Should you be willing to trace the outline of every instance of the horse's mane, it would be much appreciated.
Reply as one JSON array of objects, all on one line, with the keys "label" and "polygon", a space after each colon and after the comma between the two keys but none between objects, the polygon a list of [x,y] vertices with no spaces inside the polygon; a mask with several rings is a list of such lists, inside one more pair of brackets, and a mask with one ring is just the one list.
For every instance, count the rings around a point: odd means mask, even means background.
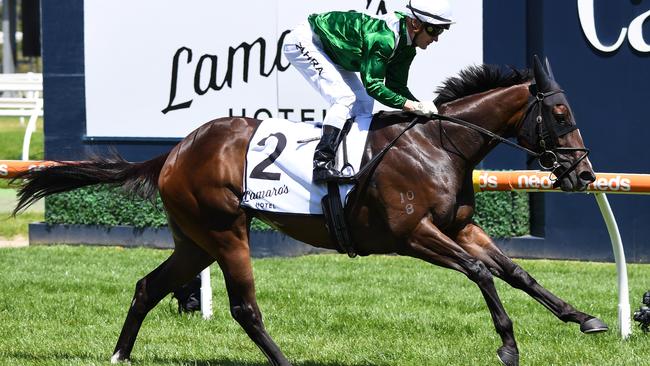
[{"label": "horse's mane", "polygon": [[530,69],[519,70],[509,67],[505,70],[499,66],[483,64],[479,65],[470,66],[460,72],[458,76],[448,78],[436,91],[438,95],[434,102],[438,105],[444,104],[463,97],[482,92],[501,87],[507,87],[532,80],[533,74]]}]

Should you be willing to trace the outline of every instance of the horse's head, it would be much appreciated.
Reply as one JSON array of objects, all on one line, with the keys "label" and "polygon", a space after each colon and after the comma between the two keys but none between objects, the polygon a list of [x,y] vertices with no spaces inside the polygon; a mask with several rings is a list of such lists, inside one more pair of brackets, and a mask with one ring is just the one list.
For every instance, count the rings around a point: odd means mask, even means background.
[{"label": "horse's head", "polygon": [[547,58],[544,67],[537,56],[534,56],[534,82],[530,86],[531,100],[518,134],[518,139],[520,143],[539,154],[538,158],[542,168],[550,171],[557,179],[554,186],[566,191],[582,191],[595,180],[595,174],[587,157],[589,150],[585,148],[584,144],[565,94],[554,78],[550,65]]}]

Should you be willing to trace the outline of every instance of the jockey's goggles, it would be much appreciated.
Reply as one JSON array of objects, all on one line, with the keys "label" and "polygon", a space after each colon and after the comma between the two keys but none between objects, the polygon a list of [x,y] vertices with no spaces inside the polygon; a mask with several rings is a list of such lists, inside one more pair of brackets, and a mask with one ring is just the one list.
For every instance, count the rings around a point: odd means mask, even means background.
[{"label": "jockey's goggles", "polygon": [[426,33],[433,37],[437,37],[441,35],[443,32],[449,28],[449,25],[436,25],[428,23],[423,23],[424,29]]}]

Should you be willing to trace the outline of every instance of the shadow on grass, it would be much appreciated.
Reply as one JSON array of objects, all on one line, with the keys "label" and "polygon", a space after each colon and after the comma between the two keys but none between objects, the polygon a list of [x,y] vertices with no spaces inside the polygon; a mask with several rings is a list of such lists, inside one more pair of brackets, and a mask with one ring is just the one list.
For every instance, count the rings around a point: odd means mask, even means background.
[{"label": "shadow on grass", "polygon": [[[156,357],[144,359],[134,357],[127,363],[120,363],[124,365],[138,366],[140,364],[178,365],[205,366],[268,366],[269,362],[244,362],[227,358],[206,360],[188,359],[182,359],[175,357]],[[108,364],[111,357],[97,357],[96,355],[63,353],[64,352],[34,354],[22,352],[7,352],[3,354],[6,358],[35,363],[41,361],[59,361],[63,364],[73,363],[77,361],[81,364]],[[377,364],[363,363],[320,362],[314,361],[306,361],[302,362],[291,363],[294,366],[371,366]]]},{"label": "shadow on grass", "polygon": [[[173,358],[164,358],[156,357],[150,360],[154,362],[154,363],[180,365],[205,366],[268,366],[269,362],[243,362],[239,360],[234,360],[226,358],[207,360],[192,360]],[[315,361],[304,361],[302,362],[292,362],[292,366],[374,366],[378,364],[364,363],[319,362]],[[131,366],[138,366],[138,360],[136,359],[131,361]]]}]

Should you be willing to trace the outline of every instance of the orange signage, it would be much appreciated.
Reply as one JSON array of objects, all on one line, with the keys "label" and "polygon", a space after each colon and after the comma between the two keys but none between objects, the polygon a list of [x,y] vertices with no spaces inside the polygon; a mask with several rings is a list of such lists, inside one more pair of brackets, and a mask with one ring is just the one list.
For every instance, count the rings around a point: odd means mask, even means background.
[{"label": "orange signage", "polygon": [[[473,172],[474,191],[478,192],[483,191],[506,191],[517,190],[528,191],[563,192],[558,188],[552,189],[553,182],[549,172],[528,170],[520,171],[481,171],[477,170]],[[635,194],[650,194],[650,174],[604,173],[596,173],[596,180],[588,188],[586,192],[622,193]]]},{"label": "orange signage", "polygon": [[6,160],[0,160],[0,178],[9,179],[15,178],[19,173],[29,170],[40,169],[45,167],[55,165],[59,163],[52,161],[28,161]]},{"label": "orange signage", "polygon": [[[515,190],[528,191],[561,192],[560,188],[552,189],[553,184],[549,172],[531,170],[509,171],[490,171],[474,170],[473,175],[473,183],[475,192],[488,191],[510,191]],[[590,185],[586,192],[623,193],[634,194],[650,194],[650,174],[604,173],[596,173],[596,181]],[[38,169],[58,164],[54,161],[32,161],[0,160],[0,178],[12,179],[19,173],[27,170]]]}]

